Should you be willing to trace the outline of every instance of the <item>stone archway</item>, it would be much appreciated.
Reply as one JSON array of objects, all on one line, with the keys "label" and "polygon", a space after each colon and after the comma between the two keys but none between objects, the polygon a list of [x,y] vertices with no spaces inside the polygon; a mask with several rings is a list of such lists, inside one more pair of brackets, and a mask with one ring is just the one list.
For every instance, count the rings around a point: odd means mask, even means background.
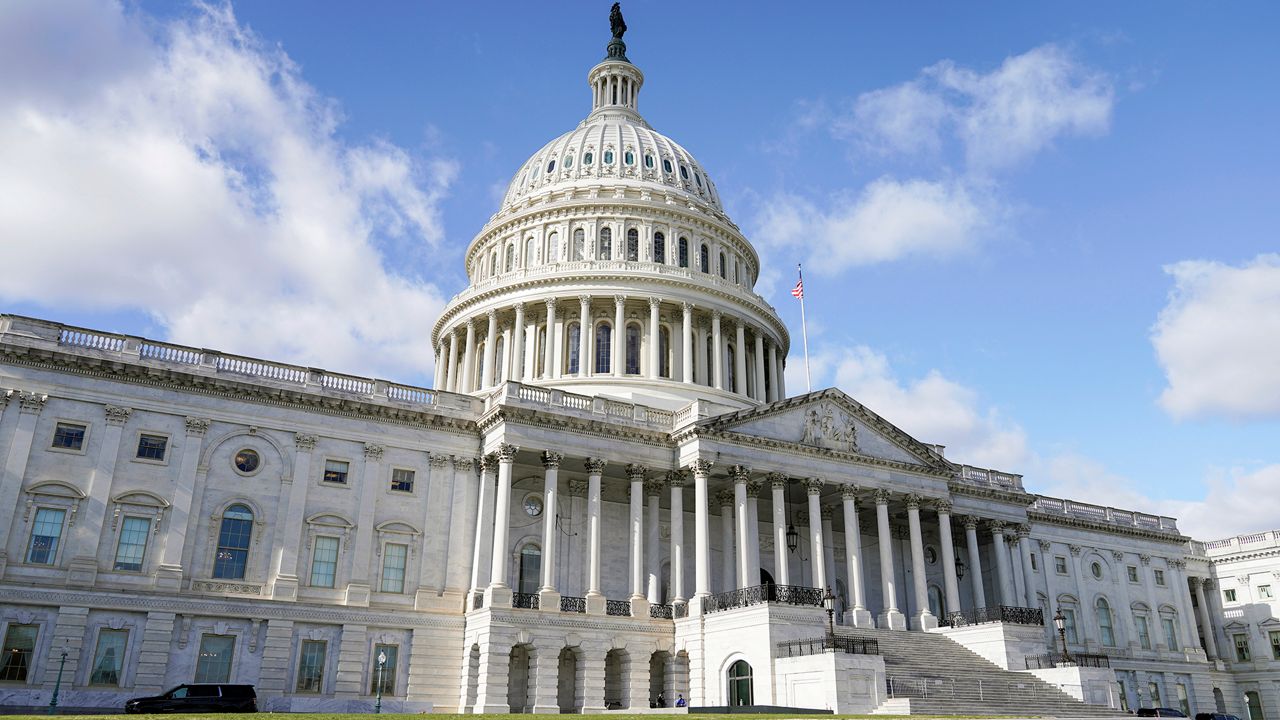
[{"label": "stone archway", "polygon": [[508,678],[508,694],[507,701],[511,713],[522,713],[531,711],[532,687],[533,676],[531,670],[532,645],[519,644],[512,647],[509,657]]},{"label": "stone archway", "polygon": [[481,651],[479,644],[473,644],[469,652],[465,682],[464,705],[463,712],[470,712],[474,707],[477,701],[478,693],[480,662]]},{"label": "stone archway", "polygon": [[612,649],[605,655],[605,703],[606,709],[621,709],[630,707],[629,667],[630,657],[626,650],[618,649]]},{"label": "stone archway", "polygon": [[558,659],[557,703],[561,713],[572,713],[579,712],[582,706],[582,693],[579,681],[579,652],[572,647],[565,647],[560,651]]},{"label": "stone archway", "polygon": [[650,656],[649,663],[650,674],[649,691],[650,707],[671,707],[674,703],[674,696],[668,694],[670,682],[667,676],[672,664],[672,658],[669,652],[657,651]]}]

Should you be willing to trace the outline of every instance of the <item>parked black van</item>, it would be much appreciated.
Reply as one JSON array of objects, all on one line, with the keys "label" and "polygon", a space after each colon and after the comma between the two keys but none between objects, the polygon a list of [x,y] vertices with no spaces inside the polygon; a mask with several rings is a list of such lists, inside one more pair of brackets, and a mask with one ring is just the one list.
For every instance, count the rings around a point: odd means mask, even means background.
[{"label": "parked black van", "polygon": [[175,687],[158,696],[134,698],[127,701],[124,708],[126,713],[186,713],[209,712],[257,712],[256,693],[253,685],[233,684],[184,684]]}]

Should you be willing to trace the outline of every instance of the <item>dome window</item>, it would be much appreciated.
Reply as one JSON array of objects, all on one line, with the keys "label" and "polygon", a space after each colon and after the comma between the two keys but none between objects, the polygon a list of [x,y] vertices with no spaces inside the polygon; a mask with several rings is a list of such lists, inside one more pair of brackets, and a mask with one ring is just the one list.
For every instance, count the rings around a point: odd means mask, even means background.
[{"label": "dome window", "polygon": [[687,181],[689,178],[689,174],[686,166],[682,164],[680,167],[680,173],[682,178]]},{"label": "dome window", "polygon": [[624,163],[629,166],[636,164],[633,152],[627,149],[624,154]]},{"label": "dome window", "polygon": [[553,172],[555,168],[555,161],[554,159],[548,162],[546,172],[549,174]]},{"label": "dome window", "polygon": [[583,158],[583,162],[584,166],[591,166],[593,163],[593,152],[585,152]]},{"label": "dome window", "polygon": [[698,186],[701,189],[703,184],[702,181],[700,174],[695,174],[695,178]]},{"label": "dome window", "polygon": [[648,169],[652,169],[654,166],[654,159],[652,155],[645,154],[644,159],[644,166]]},{"label": "dome window", "polygon": [[603,155],[603,160],[604,164],[608,165],[612,165],[614,161],[614,155],[612,150],[606,150]]},{"label": "dome window", "polygon": [[570,169],[573,165],[573,155],[569,155],[564,158],[563,165],[565,169]]},{"label": "dome window", "polygon": [[664,159],[662,164],[664,172],[668,174],[672,173],[673,171],[672,165],[669,159]]}]

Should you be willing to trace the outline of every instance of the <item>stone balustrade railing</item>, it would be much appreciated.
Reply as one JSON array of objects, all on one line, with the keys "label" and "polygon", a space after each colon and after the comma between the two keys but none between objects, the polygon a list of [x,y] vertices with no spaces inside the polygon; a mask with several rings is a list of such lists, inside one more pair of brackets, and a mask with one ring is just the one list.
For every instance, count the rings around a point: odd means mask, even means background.
[{"label": "stone balustrade railing", "polygon": [[508,381],[494,389],[485,399],[486,411],[498,405],[548,407],[586,416],[599,416],[613,422],[626,422],[653,429],[668,432],[673,429],[674,415],[672,411],[610,399],[576,394],[557,389],[546,388]]},{"label": "stone balustrade railing", "polygon": [[357,376],[156,341],[136,336],[103,332],[14,315],[0,315],[0,342],[34,348],[49,348],[100,359],[110,359],[156,367],[165,367],[201,375],[234,378],[277,388],[296,389],[324,395],[412,406],[472,410],[476,401],[471,397],[371,378]]},{"label": "stone balustrade railing", "polygon": [[965,484],[998,489],[1024,491],[1021,475],[966,465],[960,465],[960,471],[955,479]]},{"label": "stone balustrade railing", "polygon": [[1233,536],[1235,537],[1207,541],[1203,542],[1203,554],[1210,556],[1227,554],[1244,550],[1256,550],[1269,548],[1280,547],[1280,529],[1262,532]]},{"label": "stone balustrade railing", "polygon": [[1150,531],[1177,534],[1178,530],[1175,518],[1142,513],[1047,496],[1037,496],[1028,509],[1031,512],[1075,518],[1119,527],[1134,528]]}]

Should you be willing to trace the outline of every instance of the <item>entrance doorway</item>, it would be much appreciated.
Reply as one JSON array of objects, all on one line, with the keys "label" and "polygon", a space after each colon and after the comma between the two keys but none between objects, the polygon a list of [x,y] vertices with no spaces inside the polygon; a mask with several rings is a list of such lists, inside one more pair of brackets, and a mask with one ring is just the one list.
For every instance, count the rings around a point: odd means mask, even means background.
[{"label": "entrance doorway", "polygon": [[738,660],[729,667],[728,674],[728,702],[730,706],[748,706],[753,705],[753,690],[752,667],[744,660]]}]

